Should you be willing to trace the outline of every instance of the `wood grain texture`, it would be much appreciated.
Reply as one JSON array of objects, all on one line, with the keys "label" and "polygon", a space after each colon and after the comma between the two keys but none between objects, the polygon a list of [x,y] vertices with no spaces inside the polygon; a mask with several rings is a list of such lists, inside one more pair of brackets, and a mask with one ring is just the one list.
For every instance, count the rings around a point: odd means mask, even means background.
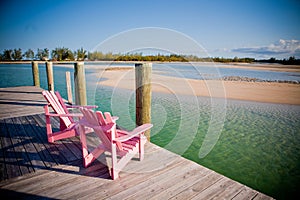
[{"label": "wood grain texture", "polygon": [[[136,90],[136,122],[137,126],[148,123],[151,123],[151,95],[152,97],[151,90],[151,82],[152,68],[152,64],[150,63],[137,63],[139,64],[135,64],[135,68]],[[150,130],[145,132],[145,136],[147,137],[148,141],[150,141]]]},{"label": "wood grain texture", "polygon": [[76,105],[87,105],[86,87],[85,72],[84,66],[84,62],[76,62],[74,65],[74,73],[75,91],[75,101]]},{"label": "wood grain texture", "polygon": [[32,64],[32,69],[33,81],[33,85],[37,87],[40,87],[40,83],[39,74],[38,62],[37,61],[33,61]]}]

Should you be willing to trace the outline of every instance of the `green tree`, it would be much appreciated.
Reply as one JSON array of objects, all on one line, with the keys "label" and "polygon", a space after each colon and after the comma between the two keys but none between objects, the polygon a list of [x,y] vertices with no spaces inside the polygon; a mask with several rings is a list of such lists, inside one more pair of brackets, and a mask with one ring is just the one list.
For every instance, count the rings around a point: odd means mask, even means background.
[{"label": "green tree", "polygon": [[49,60],[49,49],[47,48],[46,47],[43,51],[42,55],[44,60]]},{"label": "green tree", "polygon": [[34,51],[30,49],[28,49],[24,54],[23,56],[28,60],[33,60],[34,56]]},{"label": "green tree", "polygon": [[41,60],[48,60],[49,58],[49,50],[46,48],[42,49],[39,49],[37,50],[36,59]]},{"label": "green tree", "polygon": [[62,59],[63,53],[63,49],[61,48],[55,48],[54,51],[53,49],[51,54],[52,60],[61,61]]},{"label": "green tree", "polygon": [[63,60],[75,60],[75,55],[74,54],[70,49],[66,48],[63,55]]},{"label": "green tree", "polygon": [[56,48],[53,50],[52,51],[51,55],[53,60],[60,61],[71,60],[75,60],[75,58],[74,54],[70,49],[63,47],[61,48]]},{"label": "green tree", "polygon": [[269,60],[270,63],[274,63],[277,62],[276,59],[277,58],[271,57]]},{"label": "green tree", "polygon": [[296,59],[294,58],[296,57],[293,56],[289,57],[289,58],[288,62],[292,64],[294,63]]},{"label": "green tree", "polygon": [[76,56],[78,61],[83,61],[86,57],[87,59],[87,55],[86,52],[87,54],[86,50],[83,49],[83,48],[79,48],[81,49],[78,49],[75,53]]},{"label": "green tree", "polygon": [[15,60],[22,60],[22,51],[19,47],[19,49],[14,49],[11,55],[14,61]]},{"label": "green tree", "polygon": [[3,52],[2,59],[6,61],[11,61],[12,59],[12,52],[14,52],[10,49],[5,49]]}]

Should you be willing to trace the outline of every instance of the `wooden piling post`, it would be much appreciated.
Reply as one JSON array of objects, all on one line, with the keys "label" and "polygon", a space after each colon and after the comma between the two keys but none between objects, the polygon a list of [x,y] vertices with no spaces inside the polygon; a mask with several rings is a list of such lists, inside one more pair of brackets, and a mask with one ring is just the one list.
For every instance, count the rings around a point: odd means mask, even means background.
[{"label": "wooden piling post", "polygon": [[[147,123],[151,123],[151,83],[152,67],[152,63],[138,63],[136,65],[135,63],[135,68],[136,90],[136,122],[137,126]],[[150,130],[145,133],[146,138],[147,137],[148,141],[150,141]]]},{"label": "wooden piling post", "polygon": [[38,62],[36,61],[32,61],[32,68],[33,82],[34,86],[40,87],[39,73]]},{"label": "wooden piling post", "polygon": [[78,105],[87,105],[86,88],[85,73],[84,66],[84,62],[76,62],[74,65],[74,73],[75,91],[75,103]]},{"label": "wooden piling post", "polygon": [[70,71],[67,71],[66,74],[66,83],[67,89],[68,103],[72,104],[73,102],[72,91],[71,80]]},{"label": "wooden piling post", "polygon": [[48,91],[54,91],[54,85],[53,70],[53,66],[52,62],[46,62],[46,67],[47,77],[48,87]]}]

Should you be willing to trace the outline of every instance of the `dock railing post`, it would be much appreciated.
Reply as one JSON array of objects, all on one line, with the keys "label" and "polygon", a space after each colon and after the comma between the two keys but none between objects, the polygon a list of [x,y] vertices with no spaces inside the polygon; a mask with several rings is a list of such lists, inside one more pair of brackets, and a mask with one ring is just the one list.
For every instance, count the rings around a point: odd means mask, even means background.
[{"label": "dock railing post", "polygon": [[53,70],[53,66],[52,62],[48,62],[47,60],[46,65],[47,78],[48,86],[48,91],[54,91],[54,85]]},{"label": "dock railing post", "polygon": [[32,68],[33,82],[34,86],[40,87],[39,73],[38,62],[36,61],[32,61]]},{"label": "dock railing post", "polygon": [[87,105],[86,89],[85,72],[84,66],[84,62],[75,62],[74,67],[74,73],[75,91],[75,103],[78,105]]},{"label": "dock railing post", "polygon": [[[147,123],[151,123],[151,83],[152,67],[152,63],[138,63],[136,65],[135,63],[135,68],[136,90],[136,122],[137,126]],[[146,133],[145,131],[145,135],[147,138],[149,142],[150,140],[150,131],[149,129]]]},{"label": "dock railing post", "polygon": [[66,74],[66,83],[67,89],[68,103],[71,104],[73,103],[72,90],[71,82],[71,78],[70,71],[67,71]]}]

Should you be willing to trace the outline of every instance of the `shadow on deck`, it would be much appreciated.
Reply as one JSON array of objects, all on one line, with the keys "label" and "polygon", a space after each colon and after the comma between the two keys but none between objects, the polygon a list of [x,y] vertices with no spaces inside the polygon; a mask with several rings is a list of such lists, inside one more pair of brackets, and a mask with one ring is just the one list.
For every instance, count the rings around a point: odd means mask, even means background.
[{"label": "shadow on deck", "polygon": [[[45,127],[44,114],[38,114],[36,115],[19,117],[0,120],[1,140],[1,155],[0,159],[1,171],[1,181],[4,180],[24,175],[28,173],[34,172],[40,169],[45,169],[57,171],[59,169],[54,167],[54,166],[65,164],[81,167],[77,174],[105,178],[109,178],[108,168],[99,161],[94,162],[92,166],[88,168],[84,168],[82,165],[81,143],[78,137],[57,141],[53,144],[49,144],[47,140]],[[58,129],[60,123],[56,120],[51,121],[55,129]],[[76,173],[73,171],[65,171],[63,172]]]}]

